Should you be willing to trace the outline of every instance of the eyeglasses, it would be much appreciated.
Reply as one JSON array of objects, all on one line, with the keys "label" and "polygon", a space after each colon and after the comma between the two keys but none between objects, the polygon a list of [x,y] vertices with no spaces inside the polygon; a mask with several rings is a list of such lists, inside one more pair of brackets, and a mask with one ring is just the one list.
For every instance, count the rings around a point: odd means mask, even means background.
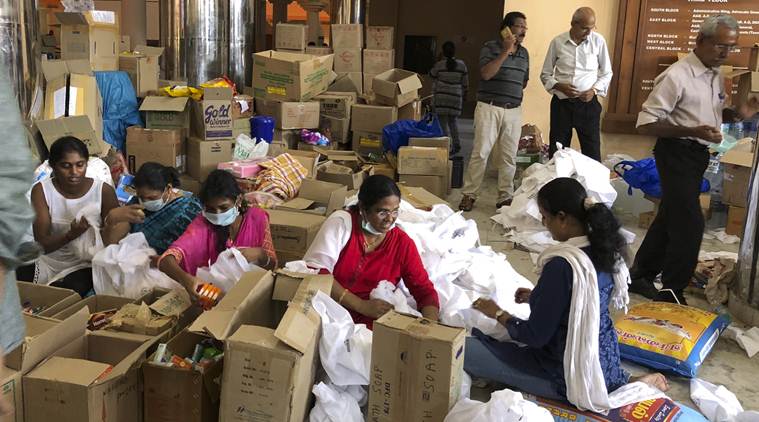
[{"label": "eyeglasses", "polygon": [[732,52],[736,50],[737,46],[736,45],[720,44],[714,44],[715,48],[719,49],[720,50],[728,52]]},{"label": "eyeglasses", "polygon": [[397,218],[399,214],[399,209],[394,210],[380,209],[375,211],[375,212],[380,218],[385,219],[390,216],[394,217],[392,218]]}]

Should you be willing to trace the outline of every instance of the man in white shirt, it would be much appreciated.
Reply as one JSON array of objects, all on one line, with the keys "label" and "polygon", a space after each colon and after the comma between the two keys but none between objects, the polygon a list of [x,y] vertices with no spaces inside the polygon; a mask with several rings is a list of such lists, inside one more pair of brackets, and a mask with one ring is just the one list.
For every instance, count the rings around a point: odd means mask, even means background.
[{"label": "man in white shirt", "polygon": [[597,97],[605,97],[613,74],[606,41],[601,35],[593,31],[596,25],[595,13],[591,8],[583,7],[574,12],[570,31],[557,36],[550,44],[541,73],[541,80],[546,90],[553,95],[551,103],[550,152],[552,157],[559,142],[565,147],[569,147],[572,139],[572,129],[576,130],[583,154],[596,160],[601,161],[600,142],[600,117],[602,109]]},{"label": "man in white shirt", "polygon": [[[657,137],[654,154],[662,188],[662,197],[657,215],[636,255],[631,274],[631,291],[661,301],[685,303],[683,291],[691,279],[696,266],[705,224],[699,201],[702,179],[709,161],[708,145],[721,142],[722,113],[726,96],[719,68],[738,43],[738,24],[731,15],[719,15],[704,19],[696,39],[696,47],[691,53],[668,68],[655,79],[654,86],[639,114],[637,123],[638,133]],[[742,105],[739,114],[746,118],[759,111],[759,103],[754,99]],[[664,288],[658,293],[652,283],[660,272]]]}]

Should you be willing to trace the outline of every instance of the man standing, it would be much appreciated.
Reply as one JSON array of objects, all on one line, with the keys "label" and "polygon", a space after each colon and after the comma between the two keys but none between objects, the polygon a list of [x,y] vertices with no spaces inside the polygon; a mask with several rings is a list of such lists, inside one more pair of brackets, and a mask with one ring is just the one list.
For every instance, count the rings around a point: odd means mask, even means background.
[{"label": "man standing", "polygon": [[506,14],[500,28],[501,34],[498,40],[488,41],[480,51],[480,77],[474,121],[474,143],[462,191],[464,195],[459,206],[460,210],[471,211],[478,195],[491,151],[496,148],[496,161],[498,168],[498,195],[496,208],[510,204],[514,193],[513,181],[516,169],[515,159],[521,132],[523,91],[529,79],[529,56],[527,51],[522,45],[527,29],[525,15],[519,12],[511,12]]},{"label": "man standing", "polygon": [[600,116],[602,109],[597,97],[605,97],[612,77],[611,63],[606,42],[603,36],[593,31],[596,25],[595,13],[589,6],[576,10],[572,18],[570,31],[557,36],[550,44],[541,73],[541,80],[546,90],[553,95],[550,112],[550,156],[557,151],[557,143],[561,143],[564,147],[570,147],[572,136],[572,128],[576,130],[583,155],[601,161],[600,142]]},{"label": "man standing", "polygon": [[[696,47],[691,53],[671,66],[656,78],[653,89],[642,107],[637,123],[638,133],[657,137],[654,153],[662,187],[661,203],[657,214],[635,258],[631,274],[631,291],[659,301],[686,303],[683,293],[691,278],[696,267],[705,224],[699,201],[701,182],[709,160],[708,145],[721,142],[722,137],[720,128],[725,97],[723,82],[719,69],[738,42],[738,26],[734,17],[727,15],[718,15],[706,19],[702,24],[696,39]],[[757,112],[758,106],[756,100],[741,108],[740,112],[745,118]],[[661,271],[663,288],[658,293],[652,282]]]}]

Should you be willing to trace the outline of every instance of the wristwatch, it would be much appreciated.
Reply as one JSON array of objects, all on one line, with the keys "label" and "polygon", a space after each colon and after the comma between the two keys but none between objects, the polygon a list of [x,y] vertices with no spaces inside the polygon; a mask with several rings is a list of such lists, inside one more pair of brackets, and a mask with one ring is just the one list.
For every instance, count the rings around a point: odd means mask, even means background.
[{"label": "wristwatch", "polygon": [[505,314],[505,311],[501,309],[497,311],[495,315],[495,319],[498,321],[501,316]]}]

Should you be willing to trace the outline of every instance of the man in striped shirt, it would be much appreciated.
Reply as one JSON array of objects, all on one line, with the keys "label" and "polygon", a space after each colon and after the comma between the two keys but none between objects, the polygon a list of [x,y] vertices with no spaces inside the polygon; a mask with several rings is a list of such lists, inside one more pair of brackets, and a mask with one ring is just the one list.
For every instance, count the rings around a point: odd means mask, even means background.
[{"label": "man in striped shirt", "polygon": [[486,42],[480,53],[480,76],[474,122],[474,145],[465,178],[465,184],[462,190],[464,195],[459,206],[462,211],[471,211],[477,198],[491,151],[496,147],[496,161],[498,168],[498,194],[496,209],[506,205],[510,205],[514,192],[513,180],[516,169],[515,161],[522,124],[522,107],[523,91],[527,84],[529,76],[529,54],[522,44],[527,30],[525,15],[519,12],[509,12],[504,18],[499,39]]}]

